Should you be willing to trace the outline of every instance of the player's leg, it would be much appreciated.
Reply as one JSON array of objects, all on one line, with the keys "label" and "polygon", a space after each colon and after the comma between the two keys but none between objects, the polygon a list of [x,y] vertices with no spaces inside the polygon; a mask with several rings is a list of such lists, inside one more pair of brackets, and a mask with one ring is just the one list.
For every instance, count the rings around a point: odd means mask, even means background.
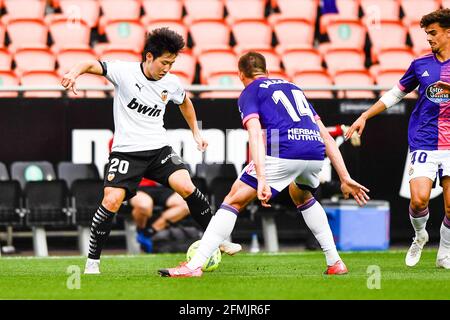
[{"label": "player's leg", "polygon": [[429,212],[428,205],[433,183],[436,177],[438,170],[439,160],[439,152],[418,150],[411,153],[410,159],[409,176],[411,199],[409,207],[409,215],[411,223],[415,231],[415,235],[412,243],[405,257],[405,262],[407,266],[414,266],[419,262],[424,245],[427,243],[429,238],[425,227],[429,217]]},{"label": "player's leg", "polygon": [[302,215],[307,225],[319,243],[325,255],[327,266],[326,274],[344,274],[348,272],[346,267],[338,253],[336,247],[326,214],[320,203],[316,200],[311,192],[305,189],[310,187],[306,185],[299,185],[294,182],[289,185],[289,192],[292,199],[297,208],[298,212]]},{"label": "player's leg", "polygon": [[440,241],[438,253],[437,255],[436,266],[441,268],[450,269],[450,171],[448,175],[441,178],[443,188],[444,198],[445,214],[443,222],[440,229]]},{"label": "player's leg", "polygon": [[101,252],[111,230],[114,215],[119,209],[125,197],[126,193],[125,189],[110,187],[104,187],[104,196],[100,206],[94,215],[91,226],[88,257],[84,273],[87,274],[100,274],[99,268]]},{"label": "player's leg", "polygon": [[108,167],[104,179],[104,195],[100,206],[93,218],[90,237],[88,258],[86,264],[85,273],[99,273],[100,256],[105,242],[108,237],[111,230],[113,217],[118,211],[123,201],[132,198],[136,193],[137,187],[141,179],[147,165],[147,160],[143,159],[140,153],[127,153],[113,152],[110,154]]},{"label": "player's leg", "polygon": [[166,209],[162,212],[159,218],[155,220],[155,221],[152,225],[152,229],[156,232],[166,229],[170,223],[175,223],[183,219],[189,215],[189,209],[187,204],[179,194],[175,192],[170,195],[165,202]]},{"label": "player's leg", "polygon": [[212,218],[202,238],[196,253],[192,259],[185,265],[176,268],[159,270],[160,276],[179,277],[183,277],[202,276],[201,268],[206,261],[220,245],[225,240],[229,238],[234,227],[239,211],[242,209],[256,197],[256,190],[240,180],[236,180],[220,208]]},{"label": "player's leg", "polygon": [[429,218],[429,211],[428,206],[433,182],[430,178],[424,177],[418,177],[410,180],[410,185],[411,199],[409,209],[409,215],[411,223],[415,231],[415,235],[412,243],[406,254],[405,261],[406,265],[411,267],[416,265],[420,260],[421,255],[424,245],[428,242],[429,238],[426,228],[426,224]]},{"label": "player's leg", "polygon": [[137,228],[137,240],[144,252],[149,253],[153,251],[153,243],[151,238],[152,234],[146,227],[148,219],[152,216],[154,203],[152,198],[145,192],[141,191],[137,191],[137,193],[134,197],[129,200],[132,207],[132,216]]}]

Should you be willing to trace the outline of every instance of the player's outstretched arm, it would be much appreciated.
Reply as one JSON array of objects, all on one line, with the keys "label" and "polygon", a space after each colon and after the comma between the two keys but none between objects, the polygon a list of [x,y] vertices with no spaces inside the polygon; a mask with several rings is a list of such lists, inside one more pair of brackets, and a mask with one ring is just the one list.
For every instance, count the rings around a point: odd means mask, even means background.
[{"label": "player's outstretched arm", "polygon": [[193,134],[194,139],[197,143],[197,147],[201,152],[205,151],[208,145],[207,141],[202,138],[198,125],[197,119],[194,107],[192,102],[189,97],[186,96],[182,104],[179,106],[182,114],[189,126]]},{"label": "player's outstretched arm", "polygon": [[272,206],[268,202],[272,195],[270,187],[266,182],[265,169],[265,160],[266,152],[262,129],[260,122],[258,118],[252,118],[246,122],[245,125],[248,131],[249,137],[249,146],[252,159],[255,165],[256,174],[258,183],[257,192],[257,196],[261,203],[263,207],[268,207]]},{"label": "player's outstretched arm", "polygon": [[81,62],[76,65],[64,75],[61,82],[62,86],[68,90],[72,90],[77,95],[76,85],[75,87],[77,77],[85,73],[89,73],[97,75],[103,75],[103,69],[99,61],[93,60],[91,61],[85,61]]},{"label": "player's outstretched arm", "polygon": [[367,200],[370,199],[366,192],[369,192],[369,189],[355,181],[351,178],[349,173],[346,167],[343,159],[334,139],[333,139],[324,125],[321,120],[317,120],[317,123],[320,129],[320,133],[324,141],[326,149],[326,153],[337,173],[340,179],[341,183],[341,190],[346,200],[351,194],[360,206],[367,204]]},{"label": "player's outstretched arm", "polygon": [[386,105],[380,100],[379,100],[367,110],[363,113],[360,116],[351,126],[345,134],[345,140],[347,140],[352,137],[355,131],[356,131],[359,136],[363,133],[366,123],[367,120],[371,118],[380,113],[386,109]]}]

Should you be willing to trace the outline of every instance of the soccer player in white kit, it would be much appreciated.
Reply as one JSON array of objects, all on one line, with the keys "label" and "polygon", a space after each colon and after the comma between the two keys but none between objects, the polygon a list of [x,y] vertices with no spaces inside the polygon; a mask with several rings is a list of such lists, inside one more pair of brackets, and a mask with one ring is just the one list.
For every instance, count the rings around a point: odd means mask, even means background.
[{"label": "soccer player in white kit", "polygon": [[[88,257],[85,270],[86,274],[100,274],[99,268],[101,251],[110,232],[114,215],[119,209],[123,201],[132,198],[136,193],[137,186],[143,177],[153,180],[179,193],[187,203],[191,214],[195,221],[205,230],[212,216],[211,209],[207,199],[193,184],[186,166],[170,146],[164,125],[163,118],[167,103],[171,101],[178,105],[182,114],[189,126],[199,150],[204,151],[208,145],[201,135],[198,125],[194,108],[178,77],[169,72],[178,54],[186,46],[182,36],[167,28],[160,28],[152,31],[147,37],[141,62],[109,61],[92,61],[82,62],[73,67],[62,79],[62,84],[67,90],[71,89],[76,93],[75,83],[78,76],[87,73],[105,76],[114,86],[115,92],[113,107],[115,131],[114,140],[104,180],[104,196],[100,206],[94,216],[92,223]],[[220,249],[229,254],[233,254],[241,250],[241,246],[224,240]]]},{"label": "soccer player in white kit", "polygon": [[239,59],[239,76],[245,87],[239,98],[238,103],[243,125],[248,130],[251,155],[253,160],[242,172],[233,185],[220,208],[211,220],[195,255],[189,262],[173,268],[159,270],[159,275],[167,277],[198,277],[202,275],[201,267],[218,247],[221,242],[230,236],[240,211],[257,197],[265,207],[271,205],[267,202],[288,186],[291,197],[301,215],[321,246],[325,256],[327,267],[325,274],[332,275],[346,274],[348,270],[337,251],[325,211],[313,195],[319,184],[319,173],[322,167],[325,154],[329,157],[341,180],[341,189],[346,199],[351,194],[360,205],[364,205],[369,198],[366,193],[368,189],[351,179],[338,148],[317,114],[298,86],[285,80],[268,78],[268,73],[264,56],[256,52],[248,52]]},{"label": "soccer player in white kit", "polygon": [[433,183],[438,175],[443,191],[445,214],[440,230],[440,242],[436,262],[436,266],[441,268],[450,269],[450,90],[450,9],[441,9],[422,17],[420,24],[425,30],[432,53],[414,60],[409,68],[397,85],[384,95],[371,107],[356,120],[346,134],[347,140],[356,130],[360,136],[363,131],[367,120],[399,102],[405,95],[419,86],[419,97],[410,119],[408,131],[409,146],[411,155],[409,173],[411,197],[409,210],[410,220],[415,231],[415,236],[405,258],[406,265],[412,267],[419,262],[424,245],[428,242],[429,237],[425,228],[429,215],[428,204]]}]

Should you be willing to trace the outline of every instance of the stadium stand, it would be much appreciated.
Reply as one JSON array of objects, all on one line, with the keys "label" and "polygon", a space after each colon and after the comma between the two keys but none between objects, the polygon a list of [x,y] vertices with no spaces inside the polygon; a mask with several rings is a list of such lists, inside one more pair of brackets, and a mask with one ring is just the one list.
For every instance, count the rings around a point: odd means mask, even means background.
[{"label": "stadium stand", "polygon": [[221,0],[183,0],[184,7],[187,13],[187,14],[184,18],[184,23],[189,26],[193,21],[206,19],[221,20],[223,19],[225,10],[224,2]]},{"label": "stadium stand", "polygon": [[143,0],[142,3],[145,13],[144,17],[142,19],[143,24],[145,25],[152,22],[156,20],[172,20],[179,21],[182,19],[183,11],[183,4],[181,0]]},{"label": "stadium stand", "polygon": [[295,19],[290,18],[286,19],[279,19],[273,26],[275,35],[278,41],[276,48],[277,53],[281,55],[287,50],[308,48],[309,49],[313,47],[314,37],[314,25],[309,22],[309,21],[301,19]]},{"label": "stadium stand", "polygon": [[232,25],[237,21],[247,19],[261,20],[265,19],[265,12],[266,0],[225,0],[225,6],[229,15],[226,18],[227,24]]},{"label": "stadium stand", "polygon": [[271,49],[272,37],[272,27],[268,24],[266,20],[244,19],[246,20],[240,20],[235,22],[231,27],[234,38],[236,42],[236,46],[234,48],[235,52],[238,54],[247,50],[254,49]]},{"label": "stadium stand", "polygon": [[323,71],[322,62],[322,57],[316,49],[292,49],[284,52],[282,56],[282,62],[287,74],[291,77],[298,72],[305,71]]},{"label": "stadium stand", "polygon": [[[374,80],[371,76],[368,71],[364,70],[345,70],[336,72],[333,79],[336,85],[347,86],[367,86],[374,85]],[[372,91],[355,91],[347,90],[349,91],[341,92],[343,91],[338,92],[338,98],[344,98],[355,99],[359,98],[366,99],[372,99],[376,97]]]},{"label": "stadium stand", "polygon": [[[325,86],[332,85],[333,81],[329,75],[325,70],[321,71],[317,70],[316,71],[310,70],[312,71],[300,71],[294,74],[293,78],[293,82],[302,87],[309,86]],[[306,98],[333,98],[332,92],[327,90],[322,91],[305,91]]]},{"label": "stadium stand", "polygon": [[82,19],[87,23],[90,28],[95,28],[98,26],[100,13],[100,3],[95,0],[86,0],[82,1],[74,0],[60,0],[60,6],[62,13],[65,17],[71,18],[75,20]]},{"label": "stadium stand", "polygon": [[192,22],[189,29],[194,45],[193,53],[197,56],[203,52],[207,50],[218,49],[230,49],[229,43],[230,41],[230,29],[228,25],[226,25],[224,21],[220,19],[205,19],[201,20],[197,20]]},{"label": "stadium stand", "polygon": [[[19,80],[13,71],[0,71],[0,87],[7,86],[18,86],[19,84]],[[10,92],[0,92],[0,97],[15,97],[19,96],[17,91],[12,91]]]}]

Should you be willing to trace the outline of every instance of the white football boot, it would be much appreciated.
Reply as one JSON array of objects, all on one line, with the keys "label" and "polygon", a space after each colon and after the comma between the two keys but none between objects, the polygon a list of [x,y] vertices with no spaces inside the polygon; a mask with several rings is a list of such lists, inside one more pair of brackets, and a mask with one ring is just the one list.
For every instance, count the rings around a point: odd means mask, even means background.
[{"label": "white football boot", "polygon": [[242,250],[242,246],[239,244],[231,242],[227,240],[224,240],[219,247],[221,252],[223,252],[231,256],[241,251]]},{"label": "white football boot", "polygon": [[415,237],[414,236],[413,242],[408,251],[405,260],[406,265],[410,267],[412,267],[416,265],[419,261],[421,257],[423,246],[428,242],[429,238],[428,234],[426,230],[425,230]]},{"label": "white football boot", "polygon": [[89,259],[89,257],[86,262],[84,273],[85,274],[100,274],[100,268],[99,270],[100,260]]},{"label": "white football boot", "polygon": [[440,268],[449,269],[450,269],[450,253],[445,256],[438,257],[436,261],[436,267]]}]

